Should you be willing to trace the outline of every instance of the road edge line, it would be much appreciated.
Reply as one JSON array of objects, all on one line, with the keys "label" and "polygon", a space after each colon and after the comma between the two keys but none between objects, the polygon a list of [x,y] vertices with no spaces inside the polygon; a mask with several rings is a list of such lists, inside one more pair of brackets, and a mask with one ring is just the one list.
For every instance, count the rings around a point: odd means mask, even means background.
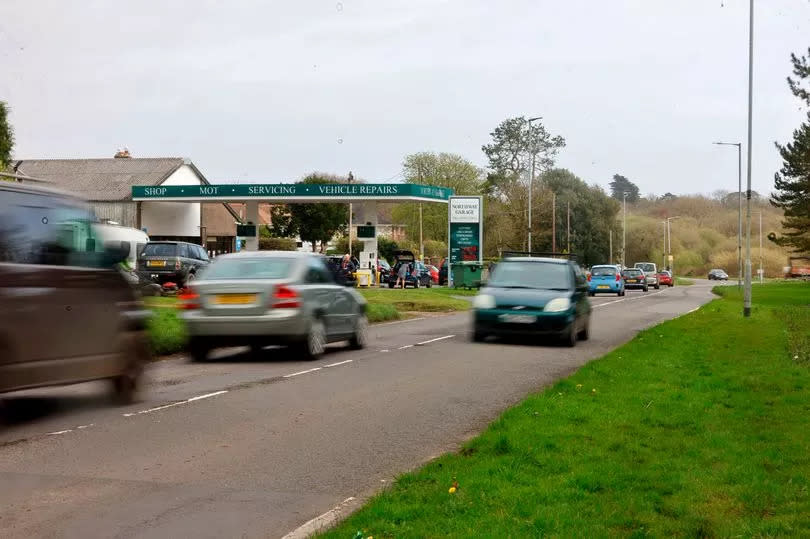
[{"label": "road edge line", "polygon": [[316,532],[322,531],[338,522],[348,510],[346,509],[356,501],[356,497],[349,497],[333,508],[303,524],[294,530],[285,535],[282,539],[304,539],[310,537]]}]

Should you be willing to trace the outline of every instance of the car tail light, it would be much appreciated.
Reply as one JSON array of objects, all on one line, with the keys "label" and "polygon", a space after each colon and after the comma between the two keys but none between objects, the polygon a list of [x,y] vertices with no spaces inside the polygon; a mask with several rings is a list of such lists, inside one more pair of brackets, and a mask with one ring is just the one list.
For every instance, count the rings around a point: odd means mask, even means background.
[{"label": "car tail light", "polygon": [[181,309],[186,310],[195,310],[200,308],[199,298],[200,298],[199,294],[193,288],[189,287],[184,289],[178,294],[178,298],[181,302],[180,305]]},{"label": "car tail light", "polygon": [[182,266],[179,258],[178,257],[175,261],[175,268],[176,270],[180,270]]},{"label": "car tail light", "polygon": [[273,296],[273,301],[272,308],[299,308],[301,304],[299,294],[292,288],[283,285],[276,287]]},{"label": "car tail light", "polygon": [[587,281],[590,282],[591,280],[591,276],[589,273],[587,276]]},{"label": "car tail light", "polygon": [[622,279],[620,274],[616,274],[616,279],[615,277],[616,282],[620,282],[621,280]]}]

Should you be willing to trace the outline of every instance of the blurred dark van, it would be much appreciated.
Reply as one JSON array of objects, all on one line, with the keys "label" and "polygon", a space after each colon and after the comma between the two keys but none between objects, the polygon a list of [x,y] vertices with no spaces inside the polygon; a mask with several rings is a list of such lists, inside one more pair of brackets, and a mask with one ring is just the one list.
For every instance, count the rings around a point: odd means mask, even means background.
[{"label": "blurred dark van", "polygon": [[83,201],[66,194],[25,184],[0,181],[0,393],[43,386],[67,384],[109,378],[115,394],[122,402],[133,400],[145,363],[151,358],[145,332],[147,312],[142,309],[134,291],[124,278],[119,266],[129,255],[123,248],[103,244],[94,233],[95,219],[88,205]]}]

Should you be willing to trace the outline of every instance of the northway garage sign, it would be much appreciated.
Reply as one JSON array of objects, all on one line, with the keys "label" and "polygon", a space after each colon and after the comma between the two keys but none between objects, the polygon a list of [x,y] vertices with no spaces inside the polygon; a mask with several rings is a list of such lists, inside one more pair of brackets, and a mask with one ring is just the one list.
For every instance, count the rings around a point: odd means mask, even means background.
[{"label": "northway garage sign", "polygon": [[132,196],[135,201],[161,200],[166,201],[243,200],[255,199],[272,200],[351,200],[355,199],[398,200],[419,200],[446,203],[453,193],[452,189],[440,187],[411,184],[221,184],[213,185],[132,186]]}]

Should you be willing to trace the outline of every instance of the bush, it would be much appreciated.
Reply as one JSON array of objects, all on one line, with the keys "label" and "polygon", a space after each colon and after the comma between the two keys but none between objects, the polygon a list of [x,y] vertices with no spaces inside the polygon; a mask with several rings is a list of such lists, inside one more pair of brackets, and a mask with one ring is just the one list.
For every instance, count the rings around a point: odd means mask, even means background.
[{"label": "bush", "polygon": [[259,250],[284,251],[297,251],[297,243],[294,239],[286,238],[260,237],[259,240]]},{"label": "bush", "polygon": [[424,254],[426,258],[435,259],[439,260],[446,257],[448,253],[448,247],[445,242],[436,240],[428,240],[424,242]]},{"label": "bush", "polygon": [[[336,251],[335,254],[339,254],[341,255],[349,253],[349,247],[348,236],[344,236],[335,242],[335,247],[329,251]],[[355,239],[352,243],[352,255],[357,256],[362,250],[363,252],[364,242]]]},{"label": "bush", "polygon": [[378,254],[380,258],[384,259],[390,263],[393,259],[393,252],[399,248],[398,244],[394,241],[388,238],[384,237],[378,237]]}]

